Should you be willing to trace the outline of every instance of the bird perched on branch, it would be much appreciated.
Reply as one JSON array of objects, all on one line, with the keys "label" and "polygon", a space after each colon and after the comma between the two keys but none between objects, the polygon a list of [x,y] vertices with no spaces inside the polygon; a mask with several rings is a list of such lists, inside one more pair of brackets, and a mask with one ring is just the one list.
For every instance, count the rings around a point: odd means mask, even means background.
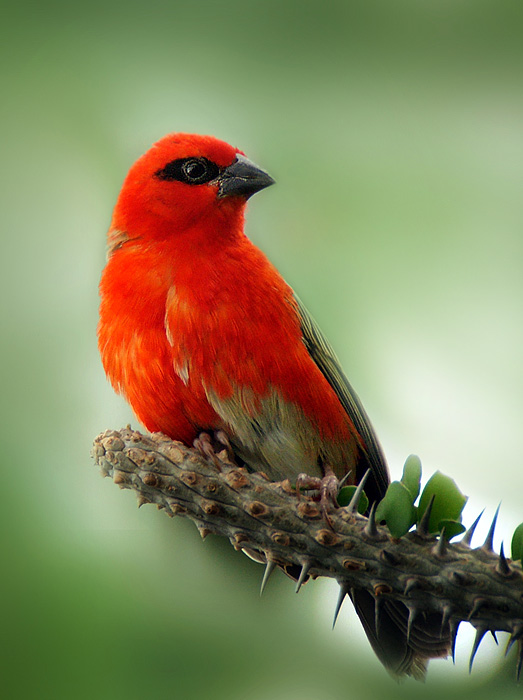
[{"label": "bird perched on branch", "polygon": [[[382,498],[389,482],[386,462],[366,412],[346,378],[331,347],[298,298],[262,252],[244,234],[244,216],[247,198],[274,183],[270,175],[245,157],[241,151],[213,137],[177,133],[162,138],[131,167],[119,195],[108,234],[108,260],[100,283],[101,301],[98,337],[103,366],[115,390],[124,395],[145,427],[191,445],[203,433],[224,432],[234,452],[251,470],[261,470],[272,480],[288,479],[319,484],[325,499],[332,495],[333,483],[348,475],[348,483],[355,483],[370,469],[365,491],[371,502]],[[408,637],[406,621],[382,612],[377,631],[374,601],[357,591],[352,597],[371,643],[383,663],[393,672],[417,674],[431,652],[430,643],[419,649]]]}]

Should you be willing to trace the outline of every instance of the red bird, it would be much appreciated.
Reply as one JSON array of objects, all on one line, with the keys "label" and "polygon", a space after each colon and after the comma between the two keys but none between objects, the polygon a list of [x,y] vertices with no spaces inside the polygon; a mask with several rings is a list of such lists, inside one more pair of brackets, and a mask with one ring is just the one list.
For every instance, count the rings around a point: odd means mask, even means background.
[{"label": "red bird", "polygon": [[[115,390],[124,395],[145,427],[191,445],[202,431],[224,430],[235,452],[251,470],[262,470],[273,480],[296,477],[303,472],[313,477],[350,475],[349,482],[357,481],[371,468],[365,491],[372,501],[382,498],[389,482],[385,459],[366,413],[341,368],[332,349],[291,288],[265,256],[244,234],[244,215],[247,198],[275,181],[239,150],[213,137],[171,133],[158,142],[130,168],[117,202],[108,235],[108,261],[101,280],[99,347],[105,370]],[[373,647],[387,668],[398,673],[416,673],[421,657],[397,622],[380,623],[380,640],[376,634],[373,600],[362,592],[354,601]]]}]

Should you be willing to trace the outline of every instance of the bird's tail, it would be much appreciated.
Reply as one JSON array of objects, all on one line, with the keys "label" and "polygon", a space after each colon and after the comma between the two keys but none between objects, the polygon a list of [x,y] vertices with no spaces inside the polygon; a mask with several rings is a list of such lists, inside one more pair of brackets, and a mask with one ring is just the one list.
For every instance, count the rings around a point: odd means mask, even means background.
[{"label": "bird's tail", "polygon": [[395,677],[406,675],[422,680],[425,676],[428,659],[447,657],[451,650],[451,634],[448,622],[444,622],[441,614],[420,614],[419,618],[413,620],[407,609],[402,603],[384,600],[382,602],[364,589],[353,589],[350,594],[353,603],[373,650],[387,670]]}]

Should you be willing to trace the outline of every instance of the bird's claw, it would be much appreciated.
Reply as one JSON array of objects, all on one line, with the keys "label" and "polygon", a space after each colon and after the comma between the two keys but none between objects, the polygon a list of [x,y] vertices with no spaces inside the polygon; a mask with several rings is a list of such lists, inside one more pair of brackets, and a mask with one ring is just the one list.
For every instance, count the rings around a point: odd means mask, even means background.
[{"label": "bird's claw", "polygon": [[214,464],[218,471],[221,471],[221,465],[225,463],[236,465],[233,451],[229,439],[223,430],[217,430],[212,436],[207,432],[201,432],[193,442],[193,445],[205,459],[209,460]]},{"label": "bird's claw", "polygon": [[214,433],[214,437],[219,446],[223,448],[218,453],[223,454],[224,450],[226,454],[226,460],[232,465],[237,465],[235,455],[230,441],[227,435],[224,430],[218,430]]},{"label": "bird's claw", "polygon": [[202,431],[193,442],[194,447],[196,448],[205,459],[212,461],[216,468],[221,471],[218,458],[210,434]]},{"label": "bird's claw", "polygon": [[339,505],[337,501],[337,497],[339,489],[339,480],[330,468],[325,468],[325,474],[322,478],[312,477],[306,474],[299,474],[296,481],[296,491],[298,500],[300,499],[301,489],[313,489],[319,491],[319,500],[321,511],[329,527],[334,530],[332,521],[329,515],[329,510],[337,509]]}]

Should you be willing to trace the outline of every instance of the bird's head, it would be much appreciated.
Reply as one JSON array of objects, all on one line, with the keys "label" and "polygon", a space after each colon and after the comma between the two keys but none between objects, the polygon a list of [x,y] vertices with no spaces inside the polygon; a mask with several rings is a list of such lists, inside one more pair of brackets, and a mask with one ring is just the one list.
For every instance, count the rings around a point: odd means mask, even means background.
[{"label": "bird's head", "polygon": [[164,136],[133,164],[125,180],[114,212],[111,230],[124,231],[129,238],[163,239],[179,235],[205,222],[209,226],[241,216],[247,199],[256,192],[272,184],[274,180],[263,170],[246,158],[241,151],[214,137],[180,133]]}]

